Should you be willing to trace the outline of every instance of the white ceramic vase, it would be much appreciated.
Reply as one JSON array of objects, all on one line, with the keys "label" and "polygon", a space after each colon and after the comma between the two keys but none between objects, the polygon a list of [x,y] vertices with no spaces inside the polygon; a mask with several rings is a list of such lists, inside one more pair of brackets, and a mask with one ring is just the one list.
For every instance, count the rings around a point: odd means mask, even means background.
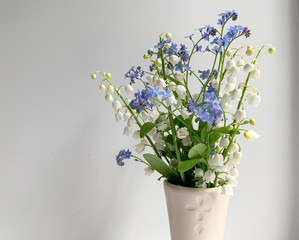
[{"label": "white ceramic vase", "polygon": [[221,188],[208,188],[208,189],[184,187],[172,184],[165,180],[164,183],[164,187],[168,212],[171,237],[171,240],[223,240],[224,231],[228,204],[229,200],[229,195],[223,195],[221,192]]}]

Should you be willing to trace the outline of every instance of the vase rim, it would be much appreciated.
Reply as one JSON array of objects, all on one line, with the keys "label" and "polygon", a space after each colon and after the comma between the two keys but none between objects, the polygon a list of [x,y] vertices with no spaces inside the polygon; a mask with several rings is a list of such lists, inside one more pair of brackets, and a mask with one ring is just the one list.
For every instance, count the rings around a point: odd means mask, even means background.
[{"label": "vase rim", "polygon": [[166,178],[164,181],[164,185],[167,185],[172,188],[184,190],[191,191],[201,191],[212,192],[221,190],[221,187],[207,188],[196,188],[183,186],[170,183]]}]

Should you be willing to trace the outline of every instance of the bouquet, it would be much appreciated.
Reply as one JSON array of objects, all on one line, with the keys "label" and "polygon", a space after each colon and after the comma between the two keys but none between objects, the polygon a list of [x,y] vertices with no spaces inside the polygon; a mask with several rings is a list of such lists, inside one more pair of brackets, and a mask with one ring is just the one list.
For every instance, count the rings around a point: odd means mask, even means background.
[{"label": "bouquet", "polygon": [[[242,157],[241,148],[237,140],[237,136],[242,135],[249,141],[253,141],[260,137],[254,130],[248,130],[247,126],[255,126],[255,120],[247,115],[245,108],[252,104],[256,108],[261,100],[259,92],[252,84],[260,78],[260,65],[257,58],[266,46],[270,54],[275,53],[275,48],[270,44],[266,44],[259,48],[250,46],[232,46],[237,39],[250,37],[251,33],[250,29],[241,25],[226,25],[231,21],[236,21],[239,16],[235,10],[219,14],[218,24],[219,28],[208,25],[195,29],[195,33],[185,37],[190,41],[190,48],[183,44],[178,45],[172,41],[172,35],[167,32],[160,34],[158,43],[142,57],[149,62],[149,68],[131,67],[125,75],[126,84],[117,87],[111,81],[111,73],[97,71],[90,75],[92,79],[102,78],[99,87],[105,94],[106,101],[112,104],[117,122],[123,120],[127,123],[122,134],[133,137],[139,142],[135,146],[135,155],[129,150],[122,149],[116,156],[116,162],[119,166],[123,166],[126,159],[134,158],[138,162],[146,165],[145,172],[149,176],[155,171],[161,174],[160,178],[165,178],[171,183],[182,186],[200,188],[210,188],[221,187],[224,194],[233,194],[232,187],[237,186],[238,171],[237,167]],[[209,69],[195,69],[191,62],[192,56],[212,54],[213,58]],[[191,81],[199,85],[195,88],[190,86]],[[139,155],[146,151],[143,158]],[[126,95],[121,94],[121,90],[125,91]]]}]

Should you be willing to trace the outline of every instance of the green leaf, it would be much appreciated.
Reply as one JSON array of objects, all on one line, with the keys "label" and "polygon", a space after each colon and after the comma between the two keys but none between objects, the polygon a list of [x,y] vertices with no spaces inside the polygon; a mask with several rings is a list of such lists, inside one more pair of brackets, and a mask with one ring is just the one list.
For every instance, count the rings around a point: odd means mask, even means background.
[{"label": "green leaf", "polygon": [[206,164],[207,164],[207,161],[203,158],[199,158],[201,159],[194,159],[183,161],[180,162],[178,166],[178,171],[181,173],[185,172],[189,170],[194,167],[197,163],[202,162]]},{"label": "green leaf", "polygon": [[158,172],[164,177],[168,179],[172,179],[176,180],[178,178],[178,174],[171,169],[163,160],[155,155],[151,154],[144,154],[143,156],[144,158],[149,164],[152,168]]},{"label": "green leaf", "polygon": [[151,122],[147,122],[143,124],[140,129],[140,136],[141,138],[145,137],[150,130],[155,126],[155,124]]},{"label": "green leaf", "polygon": [[212,132],[209,136],[209,140],[210,144],[215,144],[213,143],[217,142],[218,139],[224,135],[224,133],[218,132]]},{"label": "green leaf", "polygon": [[167,115],[163,113],[164,114],[160,114],[158,118],[157,117],[156,122],[157,124],[163,121],[167,118]]},{"label": "green leaf", "polygon": [[189,158],[192,159],[206,156],[207,152],[207,146],[205,144],[201,143],[199,144],[198,144],[192,147],[189,152],[188,155]]},{"label": "green leaf", "polygon": [[228,129],[228,127],[220,127],[222,128],[218,128],[212,131],[215,132],[220,132],[225,134],[229,134],[230,132]]},{"label": "green leaf", "polygon": [[191,135],[190,137],[193,143],[194,142],[196,144],[202,143],[201,139],[196,135]]}]

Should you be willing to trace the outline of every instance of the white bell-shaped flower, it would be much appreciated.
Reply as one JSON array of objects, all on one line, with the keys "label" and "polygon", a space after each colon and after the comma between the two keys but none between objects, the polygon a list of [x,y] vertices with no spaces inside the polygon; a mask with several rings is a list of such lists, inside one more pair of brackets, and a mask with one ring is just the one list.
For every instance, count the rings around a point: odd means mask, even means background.
[{"label": "white bell-shaped flower", "polygon": [[221,154],[216,153],[216,154],[213,155],[208,161],[209,164],[211,168],[216,170],[217,171],[218,171],[220,167],[221,170],[224,165],[223,159],[223,155]]},{"label": "white bell-shaped flower", "polygon": [[189,133],[186,127],[181,127],[183,128],[179,128],[176,133],[177,133],[177,137],[180,139],[183,139],[187,137],[188,135],[189,137]]},{"label": "white bell-shaped flower", "polygon": [[237,187],[238,183],[237,179],[236,178],[236,177],[228,175],[226,177],[227,184],[233,187]]},{"label": "white bell-shaped flower", "polygon": [[230,95],[232,100],[239,100],[242,94],[242,90],[240,89],[235,88],[231,93]]},{"label": "white bell-shaped flower", "polygon": [[235,167],[231,169],[230,172],[231,176],[236,177],[240,176],[239,175],[239,171],[238,173],[237,167],[236,169]]},{"label": "white bell-shaped flower", "polygon": [[214,183],[216,175],[215,174],[215,173],[210,170],[209,170],[204,174],[203,179],[206,183]]},{"label": "white bell-shaped flower", "polygon": [[169,58],[169,61],[173,66],[177,64],[180,60],[180,58],[179,57],[175,55],[171,55]]},{"label": "white bell-shaped flower", "polygon": [[112,95],[114,92],[114,87],[111,85],[108,86],[108,90]]},{"label": "white bell-shaped flower", "polygon": [[219,85],[219,83],[217,79],[213,79],[215,80],[211,80],[211,84],[214,89],[218,89]]},{"label": "white bell-shaped flower", "polygon": [[132,136],[135,140],[140,139],[140,130],[136,130],[134,131]]},{"label": "white bell-shaped flower", "polygon": [[128,95],[134,92],[134,88],[130,85],[126,85],[128,86],[125,86],[125,90]]},{"label": "white bell-shaped flower", "polygon": [[227,78],[227,82],[232,84],[236,84],[237,79],[236,76],[231,76],[231,75]]},{"label": "white bell-shaped flower", "polygon": [[229,60],[231,59],[227,60],[226,65],[225,69],[226,67],[226,69],[230,69],[235,66],[235,64],[234,60]]},{"label": "white bell-shaped flower", "polygon": [[113,99],[112,95],[108,94],[105,96],[105,100],[110,103],[114,100]]},{"label": "white bell-shaped flower", "polygon": [[173,82],[170,82],[167,87],[169,90],[174,91],[175,91],[177,85]]},{"label": "white bell-shaped flower", "polygon": [[245,65],[243,69],[246,73],[248,73],[254,70],[254,64],[248,63],[246,64]]},{"label": "white bell-shaped flower", "polygon": [[192,143],[190,136],[186,136],[183,140],[182,138],[182,142],[183,146],[190,146]]},{"label": "white bell-shaped flower", "polygon": [[185,82],[184,81],[185,74],[181,73],[176,73],[174,77],[175,77],[175,79],[181,83]]},{"label": "white bell-shaped flower", "polygon": [[158,87],[165,88],[166,86],[165,80],[161,78],[159,78],[156,82],[156,84]]},{"label": "white bell-shaped flower", "polygon": [[244,66],[245,65],[245,61],[242,59],[240,59],[237,63],[237,67],[241,67],[240,68]]},{"label": "white bell-shaped flower", "polygon": [[150,119],[150,115],[146,112],[144,110],[141,114],[142,117],[144,121],[146,121]]},{"label": "white bell-shaped flower", "polygon": [[240,68],[239,68],[235,66],[234,66],[230,69],[229,74],[231,76],[235,76],[233,77],[238,76],[236,75],[240,72]]},{"label": "white bell-shaped flower", "polygon": [[196,166],[194,171],[193,171],[195,179],[196,178],[205,176],[204,175],[204,173],[202,169],[200,168],[196,168]]},{"label": "white bell-shaped flower", "polygon": [[239,163],[242,158],[242,153],[238,151],[237,151],[233,153],[232,157],[235,162]]},{"label": "white bell-shaped flower", "polygon": [[249,130],[251,131],[247,131],[244,135],[249,142],[253,142],[254,141],[260,137],[260,135],[253,130]]},{"label": "white bell-shaped flower", "polygon": [[222,185],[221,190],[222,188],[222,194],[226,195],[230,195],[233,196],[233,189],[231,185]]},{"label": "white bell-shaped flower", "polygon": [[155,80],[156,80],[153,75],[150,75],[146,77],[146,79],[149,83],[151,85],[155,85]]},{"label": "white bell-shaped flower", "polygon": [[152,110],[154,111],[150,112],[150,118],[153,123],[154,120],[155,122],[157,118],[158,120],[159,115],[159,112],[156,110]]},{"label": "white bell-shaped flower", "polygon": [[230,92],[235,88],[235,84],[227,83],[225,87],[225,91],[228,92]]},{"label": "white bell-shaped flower", "polygon": [[146,167],[145,169],[144,167],[145,175],[149,176],[153,174],[154,173],[154,169],[153,169],[150,167]]},{"label": "white bell-shaped flower", "polygon": [[258,79],[260,76],[260,70],[258,69],[256,69],[252,71],[250,77],[254,79]]},{"label": "white bell-shaped flower", "polygon": [[183,108],[181,114],[184,119],[186,119],[192,114],[186,109],[188,108]]},{"label": "white bell-shaped flower", "polygon": [[145,149],[145,144],[149,144],[148,143],[146,139],[142,139],[139,144],[135,145],[135,150],[138,154],[142,153]]},{"label": "white bell-shaped flower", "polygon": [[229,147],[229,151],[232,153],[236,151],[238,148],[238,144],[234,143],[232,143]]},{"label": "white bell-shaped flower", "polygon": [[246,112],[247,111],[243,110],[240,109],[236,111],[233,117],[233,119],[237,121],[237,122],[241,122],[246,116]]},{"label": "white bell-shaped flower", "polygon": [[116,112],[115,114],[115,118],[117,122],[124,119],[124,114],[121,112]]},{"label": "white bell-shaped flower", "polygon": [[168,96],[165,100],[167,106],[172,106],[176,104],[177,102],[176,98],[173,96],[169,97]]},{"label": "white bell-shaped flower", "polygon": [[232,108],[230,95],[227,93],[225,93],[222,98],[221,100],[221,104],[220,104],[223,110],[227,110]]},{"label": "white bell-shaped flower", "polygon": [[127,121],[131,116],[132,115],[128,112],[125,112],[124,117],[124,121]]},{"label": "white bell-shaped flower", "polygon": [[123,135],[129,136],[132,132],[132,128],[127,126],[124,128]]},{"label": "white bell-shaped flower", "polygon": [[157,129],[160,131],[164,131],[169,125],[167,121],[163,121],[157,124]]},{"label": "white bell-shaped flower", "polygon": [[155,126],[154,128],[153,128],[149,131],[147,135],[151,137],[155,136],[153,135],[156,134],[157,130],[157,129]]},{"label": "white bell-shaped flower", "polygon": [[230,142],[228,138],[222,138],[219,143],[219,146],[222,147],[227,147],[228,146]]},{"label": "white bell-shaped flower", "polygon": [[122,107],[121,103],[117,100],[115,100],[112,104],[112,106],[114,110],[115,111],[116,111]]},{"label": "white bell-shaped flower", "polygon": [[258,106],[260,103],[261,99],[260,95],[258,95],[255,93],[250,92],[250,93],[247,94],[246,97],[247,102],[252,105],[256,107],[258,107]]},{"label": "white bell-shaped flower", "polygon": [[130,118],[129,118],[127,122],[127,126],[129,127],[133,126],[136,122],[136,120],[132,117]]},{"label": "white bell-shaped flower", "polygon": [[180,85],[176,87],[176,91],[178,95],[179,99],[183,99],[186,98],[186,88],[184,86]]}]

